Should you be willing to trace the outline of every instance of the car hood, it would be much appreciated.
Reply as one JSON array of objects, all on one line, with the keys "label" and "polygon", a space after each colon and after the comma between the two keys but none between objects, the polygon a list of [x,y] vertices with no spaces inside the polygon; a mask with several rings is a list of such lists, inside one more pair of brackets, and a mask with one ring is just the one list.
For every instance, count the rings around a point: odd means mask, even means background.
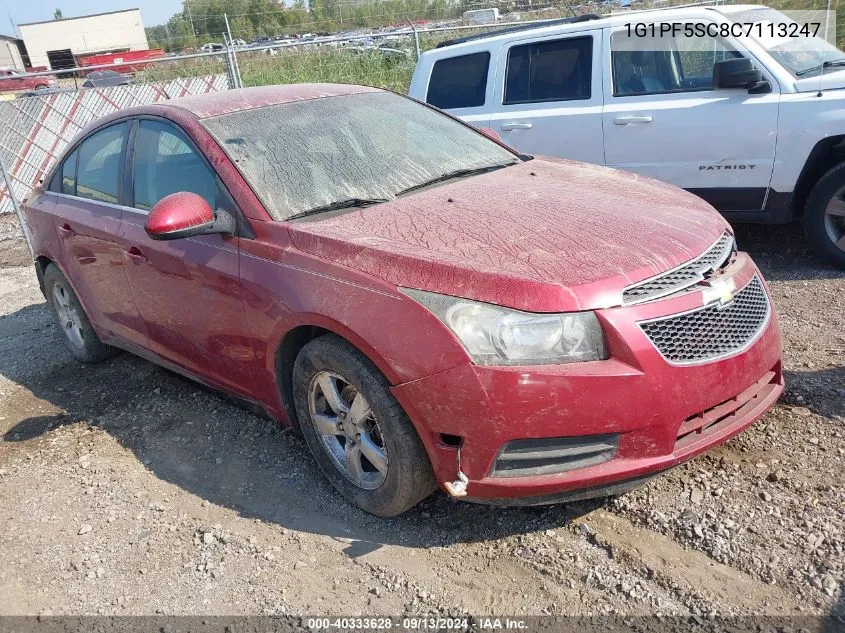
[{"label": "car hood", "polygon": [[824,74],[820,81],[819,75],[798,79],[795,83],[796,90],[799,92],[816,92],[820,89],[825,90],[833,90],[845,88],[845,69],[841,70],[829,71]]},{"label": "car hood", "polygon": [[636,175],[602,167],[561,160],[536,159],[504,169],[434,187],[371,207],[288,223],[292,244],[302,251],[405,287],[459,296],[528,311],[545,312],[592,309],[620,305],[623,287],[677,266],[703,253],[724,231],[728,224],[705,202],[681,189]]}]

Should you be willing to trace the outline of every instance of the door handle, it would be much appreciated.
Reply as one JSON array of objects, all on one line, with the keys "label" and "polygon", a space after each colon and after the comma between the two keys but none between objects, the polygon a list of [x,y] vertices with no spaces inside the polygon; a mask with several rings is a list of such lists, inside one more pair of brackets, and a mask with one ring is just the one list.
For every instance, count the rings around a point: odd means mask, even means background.
[{"label": "door handle", "polygon": [[653,122],[653,117],[649,115],[645,115],[641,116],[624,116],[618,117],[613,120],[616,125],[626,125],[636,123],[649,123]]},{"label": "door handle", "polygon": [[506,123],[502,125],[502,131],[508,131],[520,129],[530,129],[533,127],[533,123],[524,122],[514,122],[510,123]]},{"label": "door handle", "polygon": [[76,232],[71,228],[69,224],[66,223],[61,226],[58,229],[59,234],[63,237],[66,238],[72,237],[76,235]]},{"label": "door handle", "polygon": [[131,247],[126,253],[128,259],[137,265],[145,263],[148,261],[147,257],[136,247]]}]

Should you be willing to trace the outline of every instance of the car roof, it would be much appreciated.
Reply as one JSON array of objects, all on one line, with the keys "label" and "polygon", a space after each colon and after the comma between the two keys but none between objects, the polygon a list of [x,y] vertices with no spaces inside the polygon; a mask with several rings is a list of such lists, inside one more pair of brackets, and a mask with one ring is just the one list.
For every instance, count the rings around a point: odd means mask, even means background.
[{"label": "car roof", "polygon": [[315,99],[371,92],[381,92],[380,89],[365,86],[341,84],[287,84],[246,88],[208,93],[159,102],[155,105],[181,108],[190,112],[200,119],[240,111],[262,107]]}]

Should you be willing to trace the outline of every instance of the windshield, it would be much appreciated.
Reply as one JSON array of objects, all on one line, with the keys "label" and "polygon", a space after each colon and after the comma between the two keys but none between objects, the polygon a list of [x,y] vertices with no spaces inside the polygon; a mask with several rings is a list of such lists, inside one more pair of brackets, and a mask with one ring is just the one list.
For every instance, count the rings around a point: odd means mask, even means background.
[{"label": "windshield", "polygon": [[430,108],[390,92],[369,92],[296,102],[241,111],[205,119],[201,121],[238,167],[274,219],[283,220],[315,208],[350,199],[374,200],[391,198],[400,192],[458,170],[470,170],[517,162],[516,156],[483,135]]},{"label": "windshield", "polygon": [[[795,76],[805,77],[820,73],[822,65],[826,62],[845,59],[844,53],[824,39],[825,24],[821,25],[816,36],[781,37],[777,34],[782,31],[777,25],[794,23],[796,22],[777,10],[765,8],[732,13],[726,16],[734,22],[742,24],[759,24],[763,27],[758,31],[751,31],[753,39],[762,45],[773,58]],[[830,26],[831,34],[835,36],[836,26],[834,22]],[[775,25],[774,30],[768,25]]]}]

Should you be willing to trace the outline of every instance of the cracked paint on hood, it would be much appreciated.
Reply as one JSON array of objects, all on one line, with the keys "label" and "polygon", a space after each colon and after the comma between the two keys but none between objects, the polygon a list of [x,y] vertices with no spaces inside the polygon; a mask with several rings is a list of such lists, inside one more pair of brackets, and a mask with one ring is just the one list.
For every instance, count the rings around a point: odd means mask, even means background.
[{"label": "cracked paint on hood", "polygon": [[405,287],[441,292],[529,311],[543,312],[592,309],[620,305],[623,287],[677,266],[703,253],[723,232],[728,224],[706,202],[676,187],[617,170],[558,159],[535,159],[512,167],[434,187],[377,206],[289,223],[292,242],[298,249]]}]

